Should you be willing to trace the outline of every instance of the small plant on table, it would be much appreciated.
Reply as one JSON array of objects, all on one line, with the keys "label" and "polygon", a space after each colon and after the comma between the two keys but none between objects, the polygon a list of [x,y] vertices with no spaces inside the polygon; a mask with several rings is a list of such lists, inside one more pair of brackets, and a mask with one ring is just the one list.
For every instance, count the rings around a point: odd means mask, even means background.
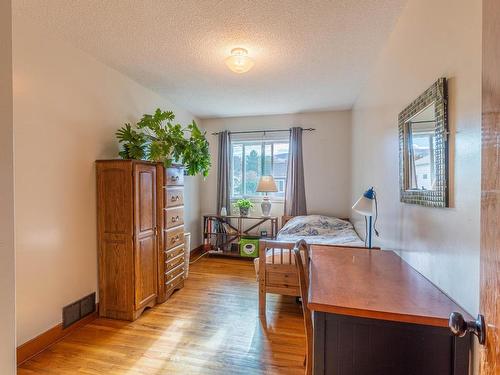
[{"label": "small plant on table", "polygon": [[235,206],[239,208],[240,214],[240,216],[248,216],[249,210],[251,207],[252,209],[254,205],[253,204],[249,199],[239,199],[235,204]]}]

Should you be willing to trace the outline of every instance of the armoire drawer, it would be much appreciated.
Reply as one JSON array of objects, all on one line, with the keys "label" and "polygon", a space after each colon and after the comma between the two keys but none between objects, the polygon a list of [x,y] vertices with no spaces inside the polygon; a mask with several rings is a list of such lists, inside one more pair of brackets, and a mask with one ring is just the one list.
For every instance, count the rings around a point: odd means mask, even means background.
[{"label": "armoire drawer", "polygon": [[184,254],[184,246],[179,246],[177,247],[172,249],[165,252],[165,262],[168,262],[173,260],[173,259],[178,257],[179,255]]},{"label": "armoire drawer", "polygon": [[182,256],[177,257],[166,263],[165,268],[165,272],[167,273],[172,270],[178,266],[183,265],[185,261],[184,259],[184,255],[180,255]]},{"label": "armoire drawer", "polygon": [[166,185],[169,186],[183,185],[184,183],[184,176],[183,169],[179,168],[172,167],[166,169],[166,175],[167,179],[166,181]]},{"label": "armoire drawer", "polygon": [[183,207],[179,207],[177,208],[172,208],[166,209],[165,220],[165,227],[166,229],[176,227],[181,225],[184,223],[183,218]]},{"label": "armoire drawer", "polygon": [[175,268],[180,265],[183,265],[185,261],[184,254],[183,250],[180,255],[179,253],[176,257],[169,258],[171,259],[166,260],[165,265],[165,273],[167,273]]},{"label": "armoire drawer", "polygon": [[184,273],[180,273],[182,274],[179,274],[170,280],[169,281],[165,281],[165,290],[167,293],[173,289],[175,289],[184,279]]},{"label": "armoire drawer", "polygon": [[180,226],[172,229],[167,230],[165,234],[165,250],[167,250],[177,246],[184,243],[184,226]]},{"label": "armoire drawer", "polygon": [[167,283],[171,281],[180,275],[184,275],[184,272],[185,266],[182,264],[173,269],[165,274],[165,282]]},{"label": "armoire drawer", "polygon": [[181,206],[183,205],[183,188],[181,187],[166,187],[165,190],[165,203],[166,207],[170,207]]}]

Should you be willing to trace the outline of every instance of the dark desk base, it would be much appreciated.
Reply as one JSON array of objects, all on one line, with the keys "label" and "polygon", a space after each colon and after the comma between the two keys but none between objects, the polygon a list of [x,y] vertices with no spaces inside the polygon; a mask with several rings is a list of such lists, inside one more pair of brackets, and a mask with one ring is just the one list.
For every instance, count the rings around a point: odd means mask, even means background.
[{"label": "dark desk base", "polygon": [[314,374],[343,375],[468,375],[470,344],[470,337],[458,338],[453,336],[448,328],[434,327],[415,324],[402,323],[340,315],[314,312]]}]

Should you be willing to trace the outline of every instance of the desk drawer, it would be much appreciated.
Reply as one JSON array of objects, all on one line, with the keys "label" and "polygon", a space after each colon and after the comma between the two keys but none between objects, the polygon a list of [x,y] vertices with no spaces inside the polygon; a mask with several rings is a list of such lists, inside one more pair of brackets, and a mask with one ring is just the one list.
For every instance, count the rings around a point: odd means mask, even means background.
[{"label": "desk drawer", "polygon": [[183,169],[179,168],[172,167],[166,169],[166,185],[169,186],[182,186],[184,183],[184,174]]},{"label": "desk drawer", "polygon": [[184,226],[180,226],[172,229],[167,230],[165,234],[165,250],[168,250],[179,245],[184,243]]},{"label": "desk drawer", "polygon": [[166,207],[170,207],[181,206],[183,205],[183,189],[182,187],[176,188],[172,187],[168,187],[166,188],[165,189],[165,203]]},{"label": "desk drawer", "polygon": [[179,207],[177,208],[170,208],[166,210],[165,219],[165,227],[166,229],[171,228],[182,225],[184,223],[183,218],[183,207]]}]

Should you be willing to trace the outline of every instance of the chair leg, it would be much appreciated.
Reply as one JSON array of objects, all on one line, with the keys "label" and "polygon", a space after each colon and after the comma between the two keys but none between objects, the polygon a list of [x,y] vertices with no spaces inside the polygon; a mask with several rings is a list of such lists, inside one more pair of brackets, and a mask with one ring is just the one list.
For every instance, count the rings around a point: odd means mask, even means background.
[{"label": "chair leg", "polygon": [[259,315],[261,319],[265,319],[266,317],[266,295],[265,291],[260,288],[259,291]]}]

